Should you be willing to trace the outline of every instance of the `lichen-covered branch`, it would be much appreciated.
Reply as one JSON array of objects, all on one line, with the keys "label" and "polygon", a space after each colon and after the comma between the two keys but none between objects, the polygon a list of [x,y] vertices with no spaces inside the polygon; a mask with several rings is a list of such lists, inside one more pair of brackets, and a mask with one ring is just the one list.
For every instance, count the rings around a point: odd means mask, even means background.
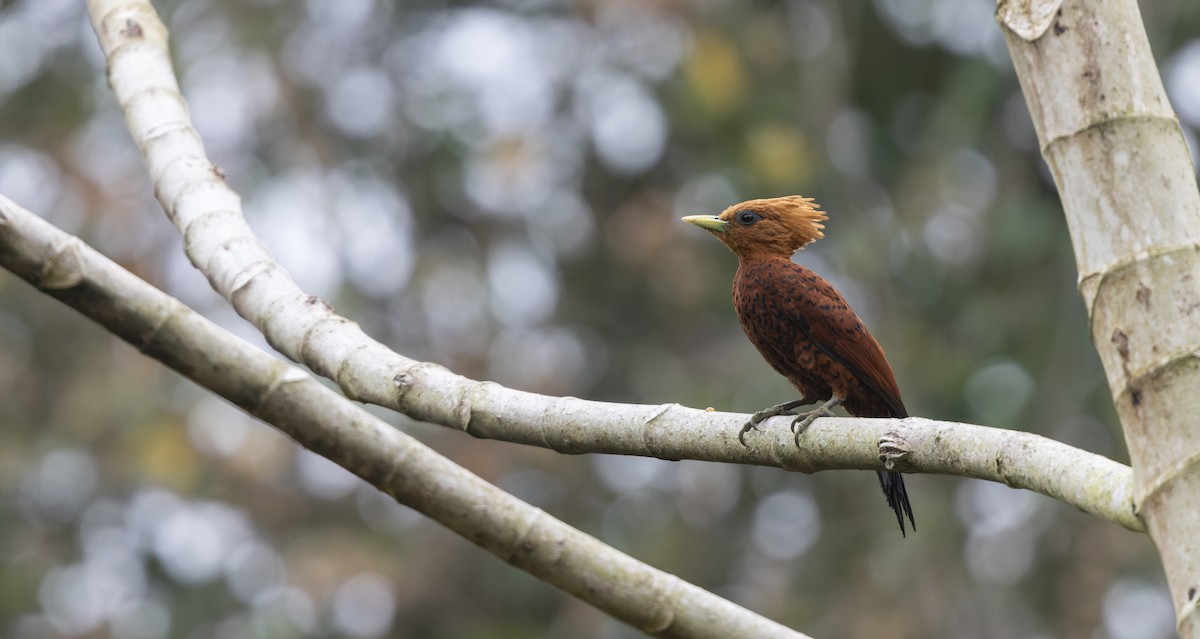
[{"label": "lichen-covered branch", "polygon": [[1040,140],[1043,155],[1054,176],[1071,233],[1080,275],[1080,289],[1090,317],[1092,336],[1103,363],[1132,458],[1138,512],[1160,552],[1175,603],[1180,636],[1200,634],[1200,589],[1200,417],[1200,200],[1192,162],[1178,122],[1165,94],[1135,0],[1000,0],[997,12]]},{"label": "lichen-covered branch", "polygon": [[397,500],[421,512],[506,561],[578,597],[651,636],[690,638],[763,637],[798,638],[802,635],[669,574],[643,564],[502,491],[338,395],[295,366],[281,362],[225,331],[63,232],[0,195],[0,265],[96,321],[146,353],[286,433],[301,444],[343,466]]}]

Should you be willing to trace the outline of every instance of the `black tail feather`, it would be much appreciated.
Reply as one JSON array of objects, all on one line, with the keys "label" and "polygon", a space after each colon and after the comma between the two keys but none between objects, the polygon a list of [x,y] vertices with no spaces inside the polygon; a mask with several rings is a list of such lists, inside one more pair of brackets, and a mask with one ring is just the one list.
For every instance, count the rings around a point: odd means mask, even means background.
[{"label": "black tail feather", "polygon": [[895,512],[902,535],[906,537],[905,514],[911,524],[911,528],[915,532],[916,528],[911,505],[908,498],[901,473],[891,471],[887,472],[877,472],[879,479],[889,507]]}]

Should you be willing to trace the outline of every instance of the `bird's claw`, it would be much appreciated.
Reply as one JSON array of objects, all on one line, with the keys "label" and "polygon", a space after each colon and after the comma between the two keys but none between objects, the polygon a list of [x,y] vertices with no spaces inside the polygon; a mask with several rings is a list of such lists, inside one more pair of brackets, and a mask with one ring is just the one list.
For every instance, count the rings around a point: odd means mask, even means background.
[{"label": "bird's claw", "polygon": [[791,422],[791,429],[795,436],[796,447],[800,447],[800,438],[815,419],[822,417],[832,417],[836,415],[824,406],[818,408],[799,415]]},{"label": "bird's claw", "polygon": [[741,429],[738,435],[739,442],[745,447],[748,447],[744,439],[745,435],[752,430],[757,430],[757,423],[752,415],[751,419],[746,422]]},{"label": "bird's claw", "polygon": [[738,440],[744,447],[748,447],[745,438],[746,434],[752,430],[757,431],[757,425],[772,415],[766,414],[769,411],[760,411],[751,415],[750,419],[744,424],[738,434]]},{"label": "bird's claw", "polygon": [[755,428],[761,423],[769,418],[781,415],[793,414],[789,404],[782,404],[753,413],[745,426],[748,428]]},{"label": "bird's claw", "polygon": [[747,446],[744,438],[747,433],[752,430],[758,430],[757,426],[764,421],[772,417],[784,415],[795,415],[795,410],[799,407],[809,402],[805,398],[782,403],[760,411],[753,413],[750,418],[743,426],[738,436],[739,441],[743,446]]}]

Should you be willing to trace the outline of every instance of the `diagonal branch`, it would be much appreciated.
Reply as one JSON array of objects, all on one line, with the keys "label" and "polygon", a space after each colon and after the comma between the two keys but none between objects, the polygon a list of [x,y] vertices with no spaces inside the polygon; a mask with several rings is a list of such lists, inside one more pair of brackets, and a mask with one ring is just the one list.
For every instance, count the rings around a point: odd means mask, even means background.
[{"label": "diagonal branch", "polygon": [[355,323],[336,314],[328,303],[301,291],[244,222],[239,198],[208,159],[200,138],[192,127],[169,61],[166,29],[146,0],[88,0],[92,21],[109,64],[108,78],[153,179],[157,198],[183,235],[188,256],[216,290],[280,352],[339,384],[346,397],[394,409],[414,418],[464,430],[474,436],[547,447],[565,453],[598,452],[769,465],[806,472],[829,469],[883,469],[883,456],[900,471],[960,474],[1038,491],[1137,532],[1144,530],[1132,507],[1130,469],[1111,460],[1031,434],[913,418],[905,420],[820,419],[806,432],[804,449],[796,449],[778,419],[769,434],[750,438],[749,449],[738,444],[736,434],[747,416],[704,412],[673,405],[645,406],[548,397],[464,378],[440,366],[406,358],[366,335]]},{"label": "diagonal branch", "polygon": [[377,418],[292,365],[280,361],[246,343],[125,270],[81,242],[0,196],[0,264],[51,296],[75,308],[142,351],[276,427],[306,447],[334,461],[406,505],[416,509],[497,556],[650,635],[664,637],[806,637],[683,580],[637,561],[506,493]]}]

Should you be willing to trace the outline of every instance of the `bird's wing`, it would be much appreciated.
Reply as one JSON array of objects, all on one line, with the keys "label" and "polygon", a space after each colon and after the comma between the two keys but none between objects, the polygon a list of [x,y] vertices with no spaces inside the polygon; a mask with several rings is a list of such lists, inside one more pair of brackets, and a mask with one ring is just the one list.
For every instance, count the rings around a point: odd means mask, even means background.
[{"label": "bird's wing", "polygon": [[883,400],[896,418],[907,416],[894,375],[882,348],[857,315],[832,285],[811,271],[795,265],[804,287],[803,292],[793,291],[788,295],[793,301],[794,317],[801,330],[815,346],[832,359],[845,367],[866,387]]}]

